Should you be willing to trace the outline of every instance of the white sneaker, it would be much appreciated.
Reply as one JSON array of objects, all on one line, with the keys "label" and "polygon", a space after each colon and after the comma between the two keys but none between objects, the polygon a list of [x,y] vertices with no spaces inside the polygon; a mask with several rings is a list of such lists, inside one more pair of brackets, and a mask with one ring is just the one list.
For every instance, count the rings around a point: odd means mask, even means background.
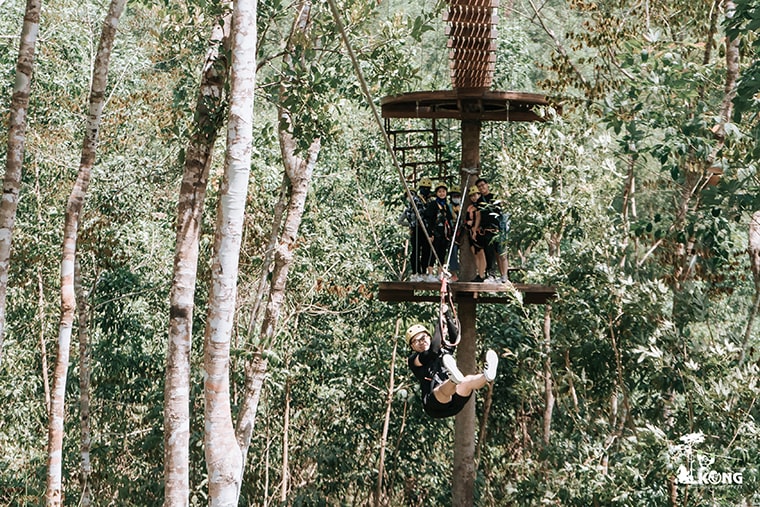
[{"label": "white sneaker", "polygon": [[489,276],[483,281],[486,283],[500,283],[500,280],[497,280],[497,278],[493,276]]},{"label": "white sneaker", "polygon": [[449,354],[443,354],[443,363],[445,367],[448,372],[449,379],[455,384],[460,384],[464,380],[464,376],[458,368],[455,360],[453,356]]},{"label": "white sneaker", "polygon": [[483,373],[485,377],[488,382],[493,382],[496,377],[496,375],[498,364],[498,356],[495,351],[489,349],[486,354],[485,368]]},{"label": "white sneaker", "polygon": [[439,280],[438,276],[437,276],[433,274],[429,274],[428,276],[427,274],[427,281],[432,282],[438,282]]}]

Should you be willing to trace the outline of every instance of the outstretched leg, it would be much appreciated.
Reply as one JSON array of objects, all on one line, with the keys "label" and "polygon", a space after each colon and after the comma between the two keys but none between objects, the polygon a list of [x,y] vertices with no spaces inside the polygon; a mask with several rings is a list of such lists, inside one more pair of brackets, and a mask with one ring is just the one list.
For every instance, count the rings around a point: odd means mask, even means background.
[{"label": "outstretched leg", "polygon": [[489,350],[486,355],[486,365],[483,373],[474,375],[463,375],[457,366],[453,356],[446,354],[443,358],[443,363],[449,373],[449,380],[438,386],[434,391],[434,395],[438,401],[445,404],[449,402],[454,393],[464,397],[469,396],[474,391],[483,387],[488,383],[494,381],[498,364],[498,356],[493,350]]}]

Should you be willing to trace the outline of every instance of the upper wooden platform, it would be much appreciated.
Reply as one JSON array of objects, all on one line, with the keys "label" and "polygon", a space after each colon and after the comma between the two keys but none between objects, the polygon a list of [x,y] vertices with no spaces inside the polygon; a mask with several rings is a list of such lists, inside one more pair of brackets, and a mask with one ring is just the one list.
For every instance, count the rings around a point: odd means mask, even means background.
[{"label": "upper wooden platform", "polygon": [[[382,301],[397,302],[440,302],[440,292],[441,284],[437,282],[415,282],[399,281],[397,282],[379,282],[379,288],[378,299]],[[514,301],[514,296],[510,284],[502,283],[474,282],[451,282],[447,284],[455,303],[458,299],[471,298],[477,304],[495,303],[503,304]],[[531,284],[511,283],[514,288],[522,294],[524,304],[542,304],[557,297],[556,287]]]},{"label": "upper wooden platform", "polygon": [[446,118],[464,120],[503,121],[544,121],[543,117],[539,115],[537,109],[550,104],[545,95],[539,94],[516,92],[472,90],[452,90],[420,91],[385,97],[381,99],[382,117],[387,118]]}]

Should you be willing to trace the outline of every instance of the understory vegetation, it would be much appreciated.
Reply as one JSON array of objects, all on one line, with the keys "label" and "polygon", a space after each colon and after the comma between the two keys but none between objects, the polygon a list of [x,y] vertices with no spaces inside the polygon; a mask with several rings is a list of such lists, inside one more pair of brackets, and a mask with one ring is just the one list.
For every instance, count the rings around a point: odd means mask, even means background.
[{"label": "understory vegetation", "polygon": [[[650,506],[760,505],[760,438],[758,308],[760,257],[758,179],[759,137],[758,0],[701,2],[547,1],[540,8],[530,1],[515,0],[500,6],[495,89],[547,94],[553,105],[541,110],[544,122],[483,122],[480,169],[510,215],[509,258],[514,282],[556,287],[557,297],[546,305],[524,304],[518,292],[509,304],[477,305],[478,350],[495,349],[502,357],[494,389],[478,392],[475,505]],[[294,14],[291,5],[259,1],[259,54],[253,154],[241,258],[231,365],[233,414],[244,394],[244,365],[254,346],[264,351],[268,366],[240,495],[240,505],[283,505],[294,505],[375,505],[381,445],[385,448],[380,504],[425,506],[451,503],[454,420],[430,420],[421,409],[419,389],[406,365],[405,329],[416,322],[432,323],[439,313],[437,304],[380,302],[377,283],[408,276],[408,231],[395,221],[405,206],[404,188],[360,87],[327,6],[314,2],[312,40],[297,42],[291,76],[279,64]],[[204,52],[213,16],[207,2],[134,2],[129,4],[117,36],[96,164],[80,227],[77,254],[90,311],[91,367],[92,494],[95,505],[160,505],[163,501],[163,390],[179,186]],[[10,267],[5,337],[0,366],[0,506],[44,505],[48,417],[46,404],[60,314],[60,261],[65,208],[80,156],[92,61],[106,5],[99,1],[56,0],[43,6],[29,116],[24,171]],[[442,3],[346,0],[343,15],[375,102],[394,93],[450,88]],[[299,142],[320,136],[323,147],[313,174],[279,322],[270,344],[261,342],[256,306],[261,303],[260,280],[284,174],[278,137],[278,106],[302,119],[293,129]],[[206,505],[208,484],[203,437],[203,339],[224,148],[222,134],[212,168],[202,227],[192,354],[190,471],[191,505]],[[79,363],[74,342],[67,386],[63,466],[65,505],[77,505],[80,496]],[[0,106],[9,109],[24,5],[20,0],[5,0],[0,13]],[[440,120],[450,174],[459,174],[461,147],[459,121]],[[738,77],[729,95],[731,39],[737,39]],[[546,418],[546,385],[553,393],[553,412]],[[288,104],[278,103],[278,89],[288,84]],[[388,407],[390,415],[386,441],[382,430]]]}]

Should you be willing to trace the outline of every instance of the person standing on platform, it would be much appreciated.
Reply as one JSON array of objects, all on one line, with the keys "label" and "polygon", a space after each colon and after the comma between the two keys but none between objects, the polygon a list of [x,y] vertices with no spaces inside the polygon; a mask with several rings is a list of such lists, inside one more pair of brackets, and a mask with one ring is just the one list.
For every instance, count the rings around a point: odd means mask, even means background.
[{"label": "person standing on platform", "polygon": [[[481,206],[481,227],[483,231],[483,244],[486,260],[486,281],[500,281],[504,283],[508,282],[508,270],[507,247],[508,220],[501,208],[501,201],[496,200],[490,189],[488,181],[484,178],[479,178],[475,184],[480,192]],[[500,280],[495,279],[496,268],[500,275]]]},{"label": "person standing on platform", "polygon": [[468,192],[468,197],[469,203],[463,218],[463,222],[464,228],[467,232],[467,236],[471,251],[473,255],[476,271],[476,275],[472,282],[483,282],[485,278],[486,266],[486,260],[484,250],[482,229],[480,225],[481,219],[481,194],[476,186],[471,186]]},{"label": "person standing on platform", "polygon": [[[428,203],[426,212],[427,218],[427,222],[430,226],[428,232],[432,239],[433,249],[436,254],[430,264],[428,277],[429,281],[435,281],[439,280],[446,265],[448,249],[453,233],[453,217],[450,205],[447,199],[447,193],[448,189],[446,184],[442,182],[438,182],[434,190],[435,198]],[[439,263],[437,276],[432,272],[436,259]]]},{"label": "person standing on platform", "polygon": [[462,206],[462,194],[460,185],[454,183],[448,193],[453,220],[453,227],[455,236],[449,257],[449,270],[451,273],[450,281],[458,281],[459,266],[459,249],[462,243],[464,226],[460,217],[459,217]]},{"label": "person standing on platform", "polygon": [[[430,264],[431,252],[430,244],[425,234],[425,230],[430,231],[425,218],[426,209],[429,198],[432,184],[430,178],[424,177],[419,180],[417,193],[412,193],[412,200],[399,219],[399,223],[409,227],[410,235],[410,265],[411,273],[409,281],[425,281],[428,265]],[[415,207],[424,222],[419,223]]]}]

